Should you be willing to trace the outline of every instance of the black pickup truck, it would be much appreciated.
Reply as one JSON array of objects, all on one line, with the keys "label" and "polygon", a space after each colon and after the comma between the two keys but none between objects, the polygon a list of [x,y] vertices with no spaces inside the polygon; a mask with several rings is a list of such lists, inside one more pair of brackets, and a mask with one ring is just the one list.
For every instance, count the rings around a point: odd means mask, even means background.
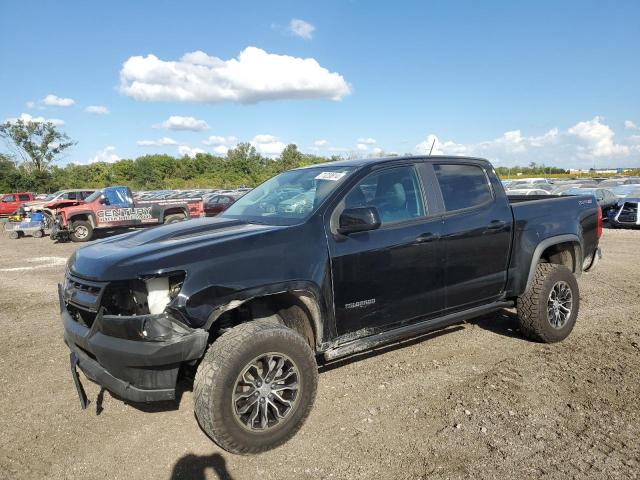
[{"label": "black pickup truck", "polygon": [[316,393],[317,365],[505,308],[517,307],[521,333],[535,341],[554,342],[564,339],[574,327],[580,306],[577,276],[593,267],[600,256],[601,212],[592,196],[508,198],[491,164],[483,159],[433,156],[340,161],[293,170],[277,175],[241,198],[220,216],[138,231],[86,245],[70,257],[59,293],[65,340],[71,351],[71,370],[83,408],[88,403],[77,370],[126,401],[145,402],[174,399],[178,376],[194,374],[194,410],[202,428],[220,446],[235,453],[254,453],[276,447],[295,435],[309,413]]}]

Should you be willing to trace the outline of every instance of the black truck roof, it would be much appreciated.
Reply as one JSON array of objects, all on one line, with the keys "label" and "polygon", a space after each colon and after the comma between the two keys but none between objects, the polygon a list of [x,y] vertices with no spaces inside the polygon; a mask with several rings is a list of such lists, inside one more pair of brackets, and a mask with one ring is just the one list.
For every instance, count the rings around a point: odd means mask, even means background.
[{"label": "black truck roof", "polygon": [[389,163],[401,162],[409,160],[414,161],[429,162],[442,160],[444,159],[452,161],[470,161],[492,165],[489,161],[483,158],[460,156],[433,155],[429,156],[423,155],[406,156],[373,157],[365,158],[361,158],[342,160],[310,165],[301,168],[327,167],[332,166],[357,167],[361,167],[367,165],[373,165]]}]

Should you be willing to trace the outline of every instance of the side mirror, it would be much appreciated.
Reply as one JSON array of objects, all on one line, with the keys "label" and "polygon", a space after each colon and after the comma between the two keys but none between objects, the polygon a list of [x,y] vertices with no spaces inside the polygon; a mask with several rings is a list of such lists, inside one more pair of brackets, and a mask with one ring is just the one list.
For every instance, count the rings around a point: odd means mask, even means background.
[{"label": "side mirror", "polygon": [[360,207],[358,208],[345,209],[341,214],[339,218],[339,224],[338,233],[345,234],[374,230],[380,227],[381,223],[377,209],[374,207]]}]

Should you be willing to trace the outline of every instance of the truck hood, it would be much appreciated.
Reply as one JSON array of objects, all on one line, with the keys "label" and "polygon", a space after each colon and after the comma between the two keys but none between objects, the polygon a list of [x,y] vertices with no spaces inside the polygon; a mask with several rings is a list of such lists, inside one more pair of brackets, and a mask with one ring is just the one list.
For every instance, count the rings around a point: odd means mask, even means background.
[{"label": "truck hood", "polygon": [[212,260],[221,255],[235,255],[246,250],[249,245],[255,246],[260,238],[291,227],[250,224],[239,220],[219,218],[196,219],[173,224],[144,229],[98,241],[77,250],[69,260],[68,266],[72,273],[86,279],[102,281],[122,280],[136,278],[142,275],[159,274],[170,271],[183,270],[188,272],[191,266]]}]

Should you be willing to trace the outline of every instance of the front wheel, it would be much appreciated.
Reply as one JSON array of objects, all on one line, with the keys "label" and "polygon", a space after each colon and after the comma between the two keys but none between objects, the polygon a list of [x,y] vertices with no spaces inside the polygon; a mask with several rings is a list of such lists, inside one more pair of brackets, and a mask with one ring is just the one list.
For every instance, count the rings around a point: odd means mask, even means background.
[{"label": "front wheel", "polygon": [[93,233],[93,227],[89,221],[79,220],[80,221],[75,221],[71,224],[71,228],[69,234],[70,237],[73,242],[85,242],[91,240]]},{"label": "front wheel", "polygon": [[542,263],[537,265],[534,280],[525,293],[517,300],[517,308],[521,332],[530,339],[546,343],[551,343],[564,340],[571,332],[574,327],[579,312],[579,288],[576,278],[568,268],[562,265]]},{"label": "front wheel", "polygon": [[312,407],[315,397],[317,385],[317,366],[313,352],[305,340],[297,332],[270,320],[258,320],[237,326],[225,333],[210,346],[198,369],[194,383],[195,413],[202,428],[219,446],[232,453],[245,454],[261,452],[272,449],[288,441],[301,427]]}]

